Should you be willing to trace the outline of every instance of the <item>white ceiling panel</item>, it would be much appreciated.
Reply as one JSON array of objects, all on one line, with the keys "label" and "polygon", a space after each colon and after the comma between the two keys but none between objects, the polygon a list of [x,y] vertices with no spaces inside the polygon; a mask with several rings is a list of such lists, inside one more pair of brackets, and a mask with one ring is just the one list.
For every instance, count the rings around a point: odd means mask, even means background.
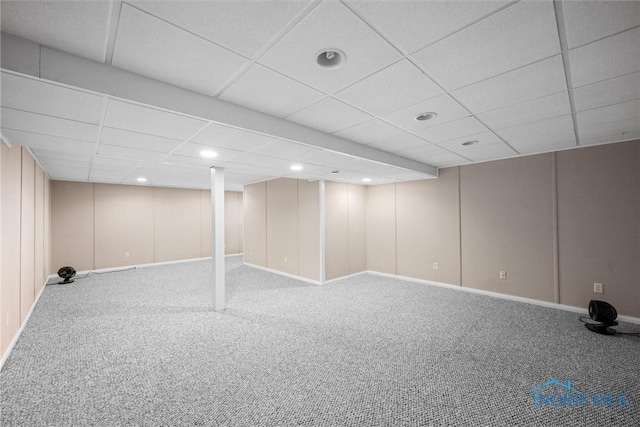
[{"label": "white ceiling panel", "polygon": [[335,132],[371,119],[371,116],[336,99],[328,97],[288,117],[288,120],[301,124],[329,133]]},{"label": "white ceiling panel", "polygon": [[213,123],[191,140],[193,142],[214,147],[226,148],[241,151],[247,151],[255,149],[262,145],[272,142],[276,139],[263,135]]},{"label": "white ceiling panel", "polygon": [[[192,162],[191,164],[210,167],[213,163],[231,161],[241,155],[243,152],[234,150],[217,147],[212,149],[210,146],[190,142],[185,144],[173,153],[175,155],[192,158],[198,162]],[[213,150],[217,155],[217,157],[210,159],[202,158],[200,153],[205,150]],[[166,161],[171,163],[172,156],[166,159]]]},{"label": "white ceiling panel", "polygon": [[636,28],[571,51],[569,53],[573,84],[576,87],[639,71],[640,67],[640,28]]},{"label": "white ceiling panel", "polygon": [[12,145],[20,145],[32,148],[44,150],[75,153],[89,153],[94,154],[96,150],[97,144],[83,141],[63,138],[52,136],[20,131],[6,129],[2,129],[2,136]]},{"label": "white ceiling panel", "polygon": [[335,169],[347,169],[357,162],[357,158],[350,156],[340,154],[329,151],[325,151],[315,155],[300,160]]},{"label": "white ceiling panel", "polygon": [[573,48],[636,26],[640,25],[640,1],[621,1],[609,0],[607,1],[563,1],[563,5],[568,47]]},{"label": "white ceiling panel", "polygon": [[476,145],[469,147],[463,147],[463,149],[456,150],[456,153],[469,159],[475,162],[491,160],[510,157],[514,157],[517,153],[507,145],[502,142],[486,145]]},{"label": "white ceiling panel", "polygon": [[386,68],[335,94],[336,97],[367,111],[375,115],[381,116],[444,93],[435,83],[412,63],[405,59]]},{"label": "white ceiling panel", "polygon": [[122,159],[126,159],[142,161],[160,161],[167,154],[154,151],[149,151],[125,147],[102,144],[100,144],[98,148],[98,154],[102,156],[112,157]]},{"label": "white ceiling panel", "polygon": [[77,90],[71,89],[42,81],[17,76],[3,72],[1,78],[2,106],[9,108],[93,124],[99,124],[103,114],[105,98]]},{"label": "white ceiling panel", "polygon": [[314,156],[324,151],[324,150],[302,144],[279,140],[277,140],[264,145],[252,151],[253,153],[264,154],[273,157],[278,157],[293,160],[297,160]]},{"label": "white ceiling panel", "polygon": [[[415,131],[436,126],[459,119],[470,116],[470,113],[450,96],[446,94],[419,103],[395,112],[385,116],[384,119],[400,127],[410,131]],[[417,116],[427,112],[433,112],[437,113],[437,117],[424,121],[415,120]]]},{"label": "white ceiling panel", "polygon": [[636,139],[640,138],[640,120],[636,119],[629,119],[620,121],[606,123],[593,126],[583,127],[579,128],[580,141],[581,145],[588,145]]},{"label": "white ceiling panel", "polygon": [[615,104],[640,98],[640,73],[636,72],[623,76],[581,87],[574,90],[574,99],[576,111],[582,111],[599,107]]},{"label": "white ceiling panel", "polygon": [[522,1],[420,51],[413,55],[429,74],[444,85],[445,89],[452,90],[516,68],[553,55],[560,52],[560,47],[554,9],[552,1]]},{"label": "white ceiling panel", "polygon": [[431,142],[437,143],[456,138],[462,138],[469,135],[484,133],[490,130],[479,121],[479,120],[474,117],[466,117],[462,119],[449,122],[441,125],[418,131],[417,134]]},{"label": "white ceiling panel", "polygon": [[612,122],[636,118],[640,123],[640,99],[623,103],[598,108],[577,113],[577,119],[578,127],[580,128],[597,125],[604,123]]},{"label": "white ceiling panel", "polygon": [[347,4],[352,7],[377,30],[387,37],[407,53],[411,53],[448,35],[508,4],[511,1],[480,1],[468,2],[446,1],[405,1],[398,7],[398,2],[388,1],[374,1],[348,0]]},{"label": "white ceiling panel", "polygon": [[112,7],[112,1],[104,1],[96,0],[88,2],[74,1],[10,1],[2,0],[1,26],[3,31],[72,53],[98,61],[104,62],[106,53]]},{"label": "white ceiling panel", "polygon": [[92,161],[91,170],[92,173],[97,172],[95,173],[107,174],[112,173],[115,175],[121,173],[129,173],[141,163],[137,161],[119,159],[104,157],[99,155],[95,155]]},{"label": "white ceiling panel", "polygon": [[[471,135],[461,138],[452,139],[438,144],[438,146],[450,151],[458,153],[468,150],[491,145],[504,144],[502,140],[492,132],[483,132],[485,133]],[[474,140],[479,142],[477,144],[468,146],[462,145],[463,143]],[[517,154],[511,149],[511,155]]]},{"label": "white ceiling panel", "polygon": [[453,153],[448,152],[443,154],[431,156],[431,157],[426,159],[425,161],[434,166],[441,168],[460,165],[471,163],[472,161],[461,155]]},{"label": "white ceiling panel", "polygon": [[318,91],[258,64],[254,64],[251,68],[236,80],[219,97],[220,99],[278,117],[285,117],[305,107],[318,101],[326,95]]},{"label": "white ceiling panel", "polygon": [[567,86],[562,58],[559,54],[551,58],[526,66],[474,84],[453,92],[453,96],[457,99],[467,108],[476,114],[532,99],[567,90]]},{"label": "white ceiling panel", "polygon": [[396,136],[375,141],[367,144],[373,147],[378,148],[384,151],[395,153],[412,148],[419,147],[430,143],[429,142],[413,134],[405,133],[404,134]]},{"label": "white ceiling panel", "polygon": [[478,115],[479,119],[486,123],[488,127],[499,128],[513,126],[524,123],[532,122],[561,115],[569,114],[571,110],[567,91],[517,104],[483,113]]},{"label": "white ceiling panel", "polygon": [[89,165],[93,156],[93,153],[68,153],[55,151],[36,149],[32,149],[32,151],[39,161],[43,163],[45,162],[66,161],[72,161],[81,163]]},{"label": "white ceiling panel", "polygon": [[47,166],[47,172],[52,180],[73,181],[87,181],[89,173],[89,166],[81,167],[53,166]]},{"label": "white ceiling panel", "polygon": [[206,121],[201,120],[152,108],[121,101],[111,100],[109,102],[105,124],[105,126],[173,139],[186,139],[190,137],[207,125]]},{"label": "white ceiling panel", "polygon": [[186,8],[184,2],[176,1],[133,1],[134,5],[204,38],[217,43],[246,56],[252,57],[270,40],[278,34],[284,26],[306,7],[309,1],[294,1],[288,0],[268,1],[260,1],[245,0],[241,1],[190,1]]},{"label": "white ceiling panel", "polygon": [[[388,43],[340,2],[330,1],[322,4],[315,9],[263,56],[259,61],[264,64],[285,74],[328,93],[336,91],[369,75],[401,58],[400,54]],[[347,56],[340,67],[332,69],[321,68],[317,63],[318,54],[332,48],[341,50]]]},{"label": "white ceiling panel", "polygon": [[533,136],[543,135],[567,130],[573,132],[574,127],[572,118],[570,114],[565,115],[509,127],[496,130],[496,133],[509,142],[527,139]]},{"label": "white ceiling panel", "polygon": [[279,158],[272,157],[259,154],[251,153],[245,153],[235,159],[234,158],[234,163],[241,163],[250,166],[262,167],[284,171],[290,172],[290,166],[295,162],[290,160]]},{"label": "white ceiling panel", "polygon": [[177,148],[183,141],[155,136],[147,134],[107,127],[103,127],[100,143],[115,146],[125,147],[140,150],[151,151],[161,153],[167,153]]},{"label": "white ceiling panel", "polygon": [[33,113],[2,107],[0,118],[2,127],[10,129],[27,131],[72,139],[76,139],[91,142],[97,141],[99,129],[98,125]]},{"label": "white ceiling panel", "polygon": [[91,164],[91,158],[87,161],[74,160],[68,159],[59,159],[45,158],[41,160],[39,159],[40,163],[47,169],[52,166],[59,168],[69,167],[70,168],[89,168]]},{"label": "white ceiling panel", "polygon": [[236,73],[247,63],[246,59],[234,53],[124,3],[122,7],[112,62],[114,66],[205,94],[214,94]]},{"label": "white ceiling panel", "polygon": [[515,139],[509,143],[522,154],[529,154],[553,151],[576,147],[575,131],[572,129],[562,130],[542,135],[537,135],[532,137],[520,139]]},{"label": "white ceiling panel", "polygon": [[403,134],[405,131],[382,120],[377,119],[373,119],[357,125],[347,128],[335,133],[335,135],[346,139],[370,145],[373,142],[391,138]]},{"label": "white ceiling panel", "polygon": [[420,161],[428,161],[431,159],[448,154],[450,154],[450,152],[434,144],[427,143],[417,147],[407,149],[397,153],[398,154],[404,157],[414,159]]}]

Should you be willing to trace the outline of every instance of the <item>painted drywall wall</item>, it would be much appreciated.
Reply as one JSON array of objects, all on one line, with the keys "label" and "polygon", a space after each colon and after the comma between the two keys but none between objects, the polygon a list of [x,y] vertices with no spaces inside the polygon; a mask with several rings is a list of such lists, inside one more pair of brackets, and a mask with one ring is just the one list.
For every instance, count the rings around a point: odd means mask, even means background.
[{"label": "painted drywall wall", "polygon": [[1,149],[0,154],[0,285],[0,353],[4,354],[16,334],[42,288],[48,274],[46,269],[50,264],[49,238],[45,235],[49,229],[49,181],[27,149],[18,146],[8,147],[4,142],[0,142]]},{"label": "painted drywall wall", "polygon": [[[53,270],[65,265],[73,265],[78,271],[210,256],[210,198],[207,191],[169,188],[51,181],[52,221],[51,225]],[[242,253],[240,221],[236,220],[225,224],[225,235],[232,235],[234,243],[227,253]],[[241,216],[242,198],[239,193],[233,192],[229,198],[235,202],[229,205],[227,216],[232,219]]]},{"label": "painted drywall wall", "polygon": [[263,267],[267,267],[267,254],[266,237],[267,225],[266,202],[266,181],[245,186],[243,194],[244,208],[244,262],[254,265]]},{"label": "painted drywall wall", "polygon": [[396,235],[396,184],[386,184],[388,185],[371,186],[367,187],[366,194],[366,219],[367,263],[367,269],[388,274],[397,274],[397,267],[396,260],[397,256]]},{"label": "painted drywall wall", "polygon": [[310,182],[303,180],[298,180],[298,187],[298,265],[299,275],[314,280],[319,280],[320,276],[320,264],[319,259],[320,247],[319,224],[319,185],[318,181]]},{"label": "painted drywall wall", "polygon": [[266,185],[267,196],[266,201],[266,240],[267,268],[273,269],[295,275],[299,275],[298,261],[299,257],[298,248],[298,180],[282,178],[268,181]]}]

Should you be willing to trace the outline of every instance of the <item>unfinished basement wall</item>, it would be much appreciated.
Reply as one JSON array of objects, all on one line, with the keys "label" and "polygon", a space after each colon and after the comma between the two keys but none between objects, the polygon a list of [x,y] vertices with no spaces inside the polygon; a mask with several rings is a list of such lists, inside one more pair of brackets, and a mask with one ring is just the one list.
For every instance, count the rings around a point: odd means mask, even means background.
[{"label": "unfinished basement wall", "polygon": [[[57,181],[51,181],[51,206],[52,269],[56,270],[63,265],[71,265],[79,271],[205,257],[210,256],[210,199],[207,191],[198,190]],[[242,214],[241,195],[236,192],[226,192],[231,194],[224,199],[233,201],[226,209],[225,238],[233,241],[232,247],[226,249],[228,254],[242,252],[240,235],[242,224],[240,219]]]},{"label": "unfinished basement wall", "polygon": [[0,354],[4,355],[41,291],[48,275],[50,251],[48,245],[49,239],[46,234],[49,229],[49,180],[27,149],[19,146],[8,147],[4,142],[0,142],[0,256]]}]

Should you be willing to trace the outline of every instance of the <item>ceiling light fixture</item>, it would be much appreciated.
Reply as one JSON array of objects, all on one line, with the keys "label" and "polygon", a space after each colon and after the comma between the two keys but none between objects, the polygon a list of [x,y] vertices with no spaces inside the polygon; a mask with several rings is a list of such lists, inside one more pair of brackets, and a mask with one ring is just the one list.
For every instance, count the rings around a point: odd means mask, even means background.
[{"label": "ceiling light fixture", "polygon": [[371,178],[363,178],[362,181],[365,182],[371,182]]},{"label": "ceiling light fixture", "polygon": [[477,140],[471,140],[462,143],[463,146],[469,146],[474,145],[479,143],[479,141]]},{"label": "ceiling light fixture", "polygon": [[340,170],[333,170],[329,173],[334,174],[339,174],[340,172]]},{"label": "ceiling light fixture", "polygon": [[303,170],[303,166],[299,165],[294,165],[290,166],[290,168],[292,171],[299,171]]},{"label": "ceiling light fixture", "polygon": [[317,56],[316,60],[319,66],[323,68],[332,69],[340,67],[346,59],[346,56],[343,51],[333,48],[322,50]]},{"label": "ceiling light fixture", "polygon": [[420,121],[425,121],[433,119],[437,117],[437,113],[433,112],[425,112],[416,116],[415,120]]},{"label": "ceiling light fixture", "polygon": [[200,152],[200,156],[207,159],[216,158],[218,155],[218,153],[214,151],[210,150],[203,150],[201,151]]},{"label": "ceiling light fixture", "polygon": [[137,180],[139,182],[145,182],[148,180],[144,177],[138,177]]}]

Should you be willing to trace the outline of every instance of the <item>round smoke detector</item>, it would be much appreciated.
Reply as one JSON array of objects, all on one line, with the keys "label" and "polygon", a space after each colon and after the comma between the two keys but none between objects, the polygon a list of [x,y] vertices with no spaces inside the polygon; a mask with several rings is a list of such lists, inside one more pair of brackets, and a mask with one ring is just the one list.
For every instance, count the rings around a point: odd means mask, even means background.
[{"label": "round smoke detector", "polygon": [[330,69],[334,69],[340,67],[344,63],[346,59],[346,55],[339,49],[330,48],[328,49],[323,49],[319,54],[318,52],[316,61],[320,67]]}]

